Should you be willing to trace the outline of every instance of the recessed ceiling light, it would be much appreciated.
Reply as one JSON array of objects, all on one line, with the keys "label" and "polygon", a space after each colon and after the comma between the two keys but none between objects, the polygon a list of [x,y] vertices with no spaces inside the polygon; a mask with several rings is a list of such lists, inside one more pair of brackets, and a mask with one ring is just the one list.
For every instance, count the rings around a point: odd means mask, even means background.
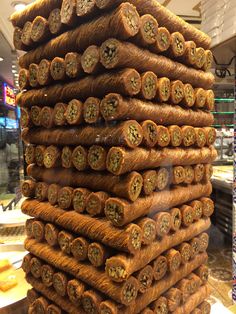
[{"label": "recessed ceiling light", "polygon": [[5,58],[0,57],[0,61],[1,63],[4,59]]},{"label": "recessed ceiling light", "polygon": [[12,70],[12,73],[17,73],[17,71],[16,70]]},{"label": "recessed ceiling light", "polygon": [[14,1],[12,4],[12,5],[16,11],[20,11],[24,9],[26,7],[26,3],[25,3],[21,1]]},{"label": "recessed ceiling light", "polygon": [[16,68],[16,65],[13,64],[12,67],[13,69]]}]

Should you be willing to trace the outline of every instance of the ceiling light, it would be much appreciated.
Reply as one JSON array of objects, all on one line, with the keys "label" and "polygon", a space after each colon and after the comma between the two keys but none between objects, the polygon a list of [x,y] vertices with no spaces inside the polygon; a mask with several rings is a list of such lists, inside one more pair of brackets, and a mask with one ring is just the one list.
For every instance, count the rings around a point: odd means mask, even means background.
[{"label": "ceiling light", "polygon": [[5,58],[0,57],[0,61],[1,63],[4,59]]},{"label": "ceiling light", "polygon": [[26,7],[26,3],[25,3],[21,1],[16,1],[12,3],[12,5],[16,11],[20,11],[24,9]]},{"label": "ceiling light", "polygon": [[13,64],[12,67],[13,69],[16,68],[16,65]]},{"label": "ceiling light", "polygon": [[12,70],[12,73],[17,73],[17,71],[16,70]]}]

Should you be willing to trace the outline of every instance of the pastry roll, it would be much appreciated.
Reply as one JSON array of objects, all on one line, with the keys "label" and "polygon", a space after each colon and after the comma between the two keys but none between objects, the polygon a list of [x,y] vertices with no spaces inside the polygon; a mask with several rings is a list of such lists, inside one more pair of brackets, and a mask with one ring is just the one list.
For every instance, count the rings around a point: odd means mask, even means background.
[{"label": "pastry roll", "polygon": [[195,107],[200,108],[204,108],[206,103],[206,91],[202,88],[196,88],[195,91]]},{"label": "pastry roll", "polygon": [[96,1],[95,0],[87,1],[81,0],[77,0],[76,5],[76,12],[77,16],[81,17],[85,17],[89,16],[94,13],[95,13],[97,9],[96,5]]},{"label": "pastry roll", "polygon": [[213,91],[211,90],[207,90],[206,93],[206,100],[205,107],[207,110],[214,111],[215,105],[215,96]]},{"label": "pastry roll", "polygon": [[40,120],[41,114],[41,107],[37,106],[32,106],[30,110],[30,116],[32,123],[36,126],[40,126],[41,124],[41,118]]},{"label": "pastry roll", "polygon": [[48,188],[48,200],[51,205],[53,205],[57,204],[58,200],[58,194],[60,187],[59,185],[55,184],[50,184]]},{"label": "pastry roll", "polygon": [[153,121],[149,120],[145,120],[145,121],[141,123],[141,125],[143,133],[143,145],[148,147],[152,147],[156,146],[158,139],[158,127]]},{"label": "pastry roll", "polygon": [[72,157],[73,149],[71,147],[67,146],[66,146],[64,147],[63,148],[61,154],[61,159],[62,167],[68,169],[72,167]]},{"label": "pastry roll", "polygon": [[86,209],[87,213],[91,216],[103,216],[104,214],[105,203],[108,198],[109,198],[109,194],[105,192],[101,191],[97,192],[93,192],[87,197],[86,202]]},{"label": "pastry roll", "polygon": [[197,69],[201,69],[204,65],[206,61],[206,56],[205,51],[201,46],[200,48],[196,48],[196,57],[195,66]]},{"label": "pastry roll", "polygon": [[45,128],[49,129],[53,127],[54,125],[54,112],[53,108],[46,106],[42,108],[40,114],[40,125]]},{"label": "pastry roll", "polygon": [[153,275],[155,280],[158,281],[162,279],[166,274],[168,270],[168,266],[167,259],[165,256],[160,255],[154,260],[152,264],[153,264]]},{"label": "pastry roll", "polygon": [[31,38],[34,43],[38,43],[42,42],[46,40],[50,37],[50,33],[47,19],[46,19],[42,16],[38,16],[33,20],[32,24],[31,33]]},{"label": "pastry roll", "polygon": [[71,233],[61,230],[58,234],[58,243],[60,248],[62,252],[68,255],[71,253],[71,243],[74,239],[74,237]]},{"label": "pastry roll", "polygon": [[137,272],[136,277],[139,283],[139,291],[142,293],[148,292],[148,290],[151,286],[153,281],[154,273],[153,269],[151,265],[148,265],[141,270]]},{"label": "pastry roll", "polygon": [[154,312],[148,307],[144,309],[141,313],[142,314],[153,314]]},{"label": "pastry roll", "polygon": [[76,279],[71,279],[73,280],[69,280],[67,286],[67,292],[69,300],[74,304],[78,306],[81,302],[81,298],[85,290],[85,285],[80,281]]},{"label": "pastry roll", "polygon": [[194,41],[190,40],[185,42],[185,46],[186,48],[183,54],[183,55],[178,58],[179,61],[192,67],[195,65],[196,59],[196,45]]},{"label": "pastry roll", "polygon": [[63,28],[64,28],[62,23],[61,20],[61,10],[58,8],[56,8],[52,10],[48,18],[48,26],[49,30],[53,35],[57,35],[62,32]]},{"label": "pastry roll", "polygon": [[67,105],[63,103],[57,103],[54,108],[54,114],[53,119],[54,121],[54,125],[58,126],[62,126],[66,124],[65,112],[66,112]]},{"label": "pastry roll", "polygon": [[168,50],[170,46],[171,42],[171,37],[170,33],[166,27],[158,27],[156,39],[155,43],[150,46],[150,50],[157,54],[162,53]]},{"label": "pastry roll", "polygon": [[36,186],[36,182],[35,182],[32,180],[26,180],[22,183],[21,187],[21,191],[24,197],[34,197],[35,193]]},{"label": "pastry roll", "polygon": [[32,288],[33,289],[29,289],[27,292],[27,300],[30,305],[38,298],[39,298],[40,295],[39,294],[36,290]]},{"label": "pastry roll", "polygon": [[202,314],[201,310],[199,308],[195,308],[191,313],[192,314]]},{"label": "pastry roll", "polygon": [[28,254],[23,257],[22,263],[21,267],[26,274],[29,274],[31,271],[31,266],[30,264],[31,260],[33,257],[32,255],[28,253]]},{"label": "pastry roll", "polygon": [[156,221],[156,226],[157,236],[159,237],[163,237],[168,234],[171,228],[171,217],[169,213],[167,212],[161,212],[157,214],[152,218]]},{"label": "pastry roll", "polygon": [[157,184],[157,172],[154,170],[147,170],[142,173],[143,179],[143,194],[146,195],[150,195],[155,191]]},{"label": "pastry roll", "polygon": [[99,313],[99,306],[102,300],[102,299],[101,295],[96,292],[92,290],[87,290],[83,293],[82,298],[82,306],[85,312],[86,313],[90,314],[91,313]]},{"label": "pastry roll", "polygon": [[45,168],[50,169],[50,168],[54,168],[60,165],[61,163],[61,152],[59,148],[55,146],[51,145],[47,147],[44,153],[43,161]]},{"label": "pastry roll", "polygon": [[43,166],[44,162],[43,164],[44,160],[44,154],[46,150],[46,147],[42,145],[37,145],[35,149],[35,159],[37,166],[41,166],[39,167]]},{"label": "pastry roll", "polygon": [[39,242],[43,241],[45,237],[45,226],[43,222],[39,221],[34,221],[32,224],[32,234],[35,239]]},{"label": "pastry roll", "polygon": [[13,37],[13,41],[14,47],[18,50],[24,50],[24,51],[28,50],[28,47],[23,43],[21,38],[22,36],[22,32],[23,32],[22,28],[18,27],[16,27],[14,28]]},{"label": "pastry roll", "polygon": [[196,237],[195,237],[191,239],[189,243],[191,245],[192,249],[193,258],[197,255],[199,254],[200,250],[200,240]]},{"label": "pastry roll", "polygon": [[48,223],[45,226],[45,239],[50,246],[57,246],[58,244],[58,238],[59,230],[55,225]]},{"label": "pastry roll", "polygon": [[211,310],[211,306],[210,303],[206,302],[208,301],[204,301],[199,305],[198,309],[199,308],[202,314],[210,314]]},{"label": "pastry roll", "polygon": [[34,301],[33,306],[33,311],[35,314],[46,313],[47,308],[49,304],[45,297],[40,297]]},{"label": "pastry roll", "polygon": [[46,314],[62,314],[62,312],[61,308],[60,308],[54,304],[51,304],[47,307]]},{"label": "pastry roll", "polygon": [[194,271],[194,272],[201,280],[203,284],[206,284],[208,280],[209,272],[209,270],[207,266],[205,265],[201,265],[199,268]]},{"label": "pastry roll", "polygon": [[[116,226],[122,226],[140,217],[145,215],[154,213],[158,211],[167,209],[178,205],[182,203],[190,201],[194,198],[201,197],[202,194],[208,194],[211,189],[211,184],[197,184],[190,187],[179,186],[170,191],[164,191],[156,192],[149,196],[141,198],[139,198],[133,203],[123,199],[117,198],[110,198],[106,201],[105,210],[105,214],[108,219]],[[182,218],[182,225],[187,226],[193,222],[193,209],[189,206],[181,206]]]},{"label": "pastry roll", "polygon": [[109,251],[101,244],[96,242],[92,242],[94,243],[89,244],[88,249],[88,259],[93,266],[98,267],[105,265],[105,262],[108,256],[109,256]]},{"label": "pastry roll", "polygon": [[214,144],[216,139],[217,133],[216,135],[216,130],[212,127],[205,127],[204,130],[206,131],[207,145],[209,146]]},{"label": "pastry roll", "polygon": [[205,169],[204,165],[202,164],[198,164],[193,166],[194,172],[194,183],[198,183],[202,181],[204,177]]},{"label": "pastry roll", "polygon": [[53,285],[53,278],[55,271],[53,267],[47,264],[43,264],[45,265],[42,265],[41,270],[41,277],[43,284],[47,287],[49,287]]},{"label": "pastry roll", "polygon": [[26,234],[28,238],[32,238],[33,237],[32,226],[33,223],[35,219],[27,219],[25,223],[25,228]]},{"label": "pastry roll", "polygon": [[81,64],[81,55],[75,52],[68,52],[65,56],[65,67],[66,75],[70,78],[76,78],[80,76],[83,72],[83,70]]},{"label": "pastry roll", "polygon": [[180,290],[176,288],[171,288],[163,295],[166,297],[167,301],[168,308],[170,312],[174,312],[180,305],[182,301],[182,294]]},{"label": "pastry roll", "polygon": [[201,252],[201,253],[206,251],[208,247],[209,243],[209,235],[206,233],[202,233],[202,234],[198,236],[199,244],[199,252]]},{"label": "pastry roll", "polygon": [[73,192],[74,192],[73,188],[69,187],[61,187],[58,193],[58,204],[60,208],[65,209],[69,209],[71,207],[73,196]]},{"label": "pastry roll", "polygon": [[183,279],[177,283],[176,288],[178,288],[182,295],[182,300],[184,304],[187,301],[191,294],[191,284],[190,280],[189,280],[185,278]]},{"label": "pastry roll", "polygon": [[[139,147],[133,150],[129,150],[122,147],[112,147],[109,151],[107,157],[106,166],[107,164],[107,170],[114,174],[118,175],[134,170],[140,170],[154,168],[165,165],[168,166],[170,165],[173,166],[181,164],[184,165],[195,164],[198,162],[204,163],[208,163],[214,161],[216,157],[216,151],[213,147],[207,148],[196,149],[189,148],[185,149],[179,148],[174,150],[170,148],[164,148],[163,150],[157,149],[148,149]],[[190,183],[193,181],[194,173],[193,169],[185,166],[185,172],[188,177],[186,183]],[[163,162],[163,160],[167,160],[167,162]]]},{"label": "pastry roll", "polygon": [[170,135],[168,129],[166,127],[159,125],[156,130],[157,132],[157,145],[163,148],[164,147],[168,146],[170,143]]},{"label": "pastry roll", "polygon": [[179,57],[183,55],[186,49],[185,40],[183,35],[179,32],[175,32],[170,35],[170,46],[167,52],[168,56],[169,55],[174,59]]},{"label": "pastry roll", "polygon": [[183,83],[189,83],[197,87],[210,88],[213,84],[214,80],[212,74],[201,71],[198,71],[192,68],[189,68],[182,64],[172,61],[172,60],[160,55],[157,55],[148,51],[138,47],[131,43],[126,42],[122,42],[114,38],[110,38],[103,43],[100,48],[100,56],[102,65],[107,69],[111,69],[125,67],[133,68],[140,72],[152,71],[159,76],[164,76],[168,77],[172,80],[177,80],[180,76]]},{"label": "pastry roll", "polygon": [[89,148],[88,152],[88,156],[87,157],[89,166],[94,170],[99,171],[105,170],[106,169],[106,165],[107,151],[108,153],[107,149],[102,146],[97,145],[93,145]]},{"label": "pastry roll", "polygon": [[185,172],[184,167],[180,166],[175,166],[174,168],[173,166],[172,173],[172,184],[178,185],[179,184],[183,183],[185,180]]},{"label": "pastry roll", "polygon": [[192,273],[191,274],[187,276],[187,278],[190,282],[190,286],[191,290],[190,289],[190,294],[193,294],[197,292],[202,284],[202,281],[201,280],[196,274]]},{"label": "pastry roll", "polygon": [[31,126],[31,120],[29,111],[25,108],[21,108],[20,111],[21,112],[20,123],[21,128],[26,128]]},{"label": "pastry roll", "polygon": [[181,265],[181,256],[180,252],[174,249],[171,249],[166,252],[165,256],[167,260],[168,272],[169,270],[172,274],[173,273],[179,269]]},{"label": "pastry roll", "polygon": [[43,201],[47,200],[48,194],[48,184],[47,184],[43,182],[37,182],[36,184],[35,191],[35,195],[36,199],[42,202]]},{"label": "pastry roll", "polygon": [[132,40],[135,43],[144,47],[146,47],[150,45],[155,43],[156,41],[157,36],[158,32],[158,24],[157,20],[151,15],[149,14],[145,14],[141,16],[140,21],[140,28],[138,34],[136,34]]},{"label": "pastry roll", "polygon": [[203,206],[202,202],[198,200],[196,200],[192,201],[189,205],[193,208],[193,218],[195,221],[199,221],[197,220],[201,219],[203,212]]},{"label": "pastry roll", "polygon": [[146,71],[148,72],[144,72],[141,76],[141,90],[139,96],[142,98],[149,100],[151,100],[155,98],[157,92],[157,88],[158,80],[156,74],[151,71]]},{"label": "pastry roll", "polygon": [[169,310],[168,311],[168,306],[167,299],[163,296],[160,297],[151,304],[151,308],[153,309],[154,313],[163,314],[168,314]]},{"label": "pastry roll", "polygon": [[79,238],[75,238],[71,243],[71,247],[70,245],[71,252],[75,259],[79,261],[83,261],[87,259],[88,255],[88,251],[89,243],[86,239],[82,237],[77,237]]},{"label": "pastry roll", "polygon": [[182,264],[187,264],[185,263],[189,262],[193,255],[192,248],[192,247],[189,243],[185,242],[181,243],[177,248],[178,252],[179,251],[181,255],[181,260]]},{"label": "pastry roll", "polygon": [[192,184],[194,180],[194,170],[192,166],[184,166],[185,176],[185,178],[184,183],[187,184]]},{"label": "pastry roll", "polygon": [[193,107],[195,103],[196,99],[195,96],[195,92],[193,88],[190,84],[186,83],[188,84],[184,84],[184,96],[182,100],[182,105],[183,103],[186,107],[190,108],[188,107]]},{"label": "pastry roll", "polygon": [[204,179],[206,181],[210,181],[213,174],[213,168],[212,164],[205,164]]},{"label": "pastry roll", "polygon": [[175,232],[179,230],[181,226],[182,220],[182,216],[181,212],[179,208],[172,208],[171,210],[170,208],[171,224],[171,230]]},{"label": "pastry roll", "polygon": [[172,125],[168,127],[168,129],[170,136],[170,145],[174,147],[179,147],[182,143],[182,131],[180,127],[176,125]]},{"label": "pastry roll", "polygon": [[[63,57],[70,47],[70,51],[85,50],[90,44],[99,44],[111,36],[125,40],[137,34],[140,26],[140,18],[134,6],[128,3],[125,3],[120,5],[117,9],[103,16],[99,16],[95,19],[86,23],[81,24],[76,28],[64,33],[57,37],[52,39],[47,43],[37,48],[21,58],[20,63],[20,67],[27,67],[30,63],[37,62],[46,57],[52,59],[56,56]],[[132,23],[130,23],[130,19],[132,19]]]},{"label": "pastry roll", "polygon": [[183,142],[182,142],[185,147],[188,147],[194,145],[196,141],[196,137],[195,130],[192,126],[182,126],[182,128]]},{"label": "pastry roll", "polygon": [[157,80],[156,91],[156,100],[161,102],[167,102],[169,100],[171,93],[171,85],[170,80],[166,77],[162,77]]},{"label": "pastry roll", "polygon": [[196,138],[196,146],[201,148],[205,146],[206,144],[206,131],[202,128],[195,128]]},{"label": "pastry roll", "polygon": [[[138,99],[132,98],[127,99],[123,97],[120,94],[113,93],[109,94],[102,100],[100,108],[103,118],[107,121],[130,119],[130,118],[134,119],[138,121],[143,121],[149,119],[158,124],[165,125],[182,125],[187,124],[198,127],[202,126],[211,125],[213,122],[213,118],[212,114],[199,110],[194,111],[190,109],[185,109],[178,106],[174,106],[165,104],[160,104],[153,102],[149,102]],[[162,101],[167,98],[161,95]],[[162,78],[163,82],[165,82],[165,78]],[[158,88],[157,90],[157,96],[158,94]],[[169,91],[168,93],[168,99],[169,97]]]},{"label": "pastry roll", "polygon": [[67,25],[71,27],[75,25],[77,21],[76,8],[76,1],[74,0],[73,1],[69,0],[64,0],[62,1],[61,12],[61,21],[62,23]]},{"label": "pastry roll", "polygon": [[21,36],[21,40],[24,45],[28,46],[32,46],[33,42],[31,38],[32,27],[32,23],[30,21],[26,21],[23,27]]},{"label": "pastry roll", "polygon": [[91,45],[85,50],[81,57],[81,64],[84,72],[90,74],[95,74],[101,72],[102,68],[100,61],[99,47],[95,45]]},{"label": "pastry roll", "polygon": [[185,227],[187,227],[193,223],[194,217],[194,211],[192,207],[187,205],[182,205],[180,208],[181,213],[182,217],[182,225]]},{"label": "pastry roll", "polygon": [[100,99],[94,97],[90,97],[84,102],[83,107],[83,118],[85,122],[90,124],[97,123],[99,122],[101,118],[100,111]]},{"label": "pastry roll", "polygon": [[66,296],[67,292],[67,289],[68,279],[66,274],[61,272],[57,272],[53,274],[53,286],[55,290],[58,294],[58,295],[62,297]]},{"label": "pastry roll", "polygon": [[64,59],[59,57],[55,57],[51,62],[50,68],[51,78],[52,76],[53,80],[58,81],[64,80],[66,78],[65,61]]},{"label": "pastry roll", "polygon": [[38,66],[37,78],[38,84],[42,86],[49,85],[51,82],[52,81],[50,69],[51,63],[52,62],[46,59],[40,59],[40,62]]},{"label": "pastry roll", "polygon": [[81,146],[76,146],[78,147],[75,147],[72,153],[72,163],[75,168],[79,171],[81,171],[86,170],[87,166],[87,153],[88,155],[87,149]]},{"label": "pastry roll", "polygon": [[205,54],[206,58],[205,62],[202,68],[205,71],[209,71],[211,69],[213,62],[213,53],[209,50],[205,50]]},{"label": "pastry roll", "polygon": [[150,218],[146,217],[137,219],[136,224],[141,228],[142,232],[142,243],[146,245],[148,245],[154,241],[156,237],[156,224],[154,220]]},{"label": "pastry roll", "polygon": [[32,257],[29,263],[30,267],[30,271],[34,278],[39,279],[41,276],[41,272],[42,262],[36,257]]},{"label": "pastry roll", "polygon": [[30,63],[29,70],[29,85],[34,88],[38,86],[37,76],[38,70],[38,65],[34,63],[32,63],[31,65]]},{"label": "pastry roll", "polygon": [[202,207],[203,216],[208,217],[209,217],[213,214],[214,210],[214,202],[209,198],[203,197],[199,200],[202,202],[203,208]]},{"label": "pastry roll", "polygon": [[162,167],[158,169],[156,173],[156,188],[161,191],[163,190],[169,185],[170,181],[170,173],[168,169],[163,167]]},{"label": "pastry roll", "polygon": [[80,213],[84,211],[86,206],[86,202],[87,198],[91,192],[88,189],[84,188],[76,188],[78,189],[74,189],[73,199],[72,204],[73,202],[73,208],[76,212]]}]

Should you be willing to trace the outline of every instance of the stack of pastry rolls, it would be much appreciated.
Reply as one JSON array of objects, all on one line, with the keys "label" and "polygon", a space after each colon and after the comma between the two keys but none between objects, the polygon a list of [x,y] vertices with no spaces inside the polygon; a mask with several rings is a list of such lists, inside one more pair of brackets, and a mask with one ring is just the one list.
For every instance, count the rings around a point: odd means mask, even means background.
[{"label": "stack of pastry rolls", "polygon": [[82,313],[96,314],[181,313],[210,313],[210,305],[205,301],[211,293],[207,281],[208,273],[206,252],[209,242],[207,231],[210,226],[210,218],[214,211],[214,203],[210,200],[212,164],[217,155],[213,145],[216,137],[213,125],[214,94],[211,89],[215,79],[209,71],[213,58],[210,49],[210,38],[173,14],[154,0],[91,0],[37,0],[22,11],[13,14],[11,20],[14,27],[14,42],[16,49],[27,51],[20,58],[19,84],[21,91],[17,97],[21,112],[22,138],[25,144],[25,161],[27,165],[27,178],[22,184],[22,192],[26,199],[22,205],[22,212],[30,216],[26,223],[27,238],[24,245],[28,252],[23,261],[22,267],[32,288],[28,291],[29,313],[39,314]]}]

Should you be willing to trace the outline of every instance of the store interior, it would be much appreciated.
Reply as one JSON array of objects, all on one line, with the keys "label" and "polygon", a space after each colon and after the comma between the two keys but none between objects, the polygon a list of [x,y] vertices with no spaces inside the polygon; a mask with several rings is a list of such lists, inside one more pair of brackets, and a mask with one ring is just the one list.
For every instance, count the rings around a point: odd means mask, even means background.
[{"label": "store interior", "polygon": [[[236,309],[232,296],[232,259],[233,214],[232,195],[234,176],[234,120],[236,100],[236,30],[235,15],[229,12],[229,7],[222,8],[222,1],[205,0],[201,1],[197,0],[186,1],[182,0],[164,0],[158,1],[176,14],[180,16],[193,25],[209,34],[213,39],[211,48],[214,56],[214,61],[211,71],[215,76],[215,83],[213,88],[215,95],[214,127],[217,131],[217,139],[214,145],[219,155],[214,163],[212,181],[213,189],[212,198],[215,203],[215,211],[212,217],[212,225],[209,231],[210,241],[208,252],[208,265],[210,269],[209,283],[212,289],[212,293],[209,301],[212,305],[212,313],[236,313]],[[23,278],[23,274],[19,270],[19,262],[26,253],[23,246],[25,235],[24,225],[26,218],[20,211],[20,207],[23,200],[20,190],[20,186],[25,174],[26,166],[23,159],[24,146],[20,136],[20,111],[15,98],[19,88],[18,76],[18,60],[20,53],[15,50],[12,39],[13,29],[8,17],[16,10],[20,9],[32,1],[28,0],[18,1],[1,0],[0,19],[0,160],[0,209],[1,213],[0,230],[0,259],[9,259],[15,266],[14,274],[21,283],[12,290],[6,293],[0,291],[0,308],[6,308],[10,309],[7,313],[26,313],[24,300],[28,285]],[[236,2],[232,1],[232,10],[236,15]],[[18,303],[18,311],[10,311],[15,308]]]}]

